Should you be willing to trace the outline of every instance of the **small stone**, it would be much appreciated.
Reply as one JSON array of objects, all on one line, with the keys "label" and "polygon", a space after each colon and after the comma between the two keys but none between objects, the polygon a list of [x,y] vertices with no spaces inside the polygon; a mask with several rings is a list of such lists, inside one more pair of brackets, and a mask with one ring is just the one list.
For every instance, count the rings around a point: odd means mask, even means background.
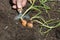
[{"label": "small stone", "polygon": [[57,19],[59,19],[58,17]]},{"label": "small stone", "polygon": [[7,29],[9,27],[7,26],[6,25],[4,29]]}]

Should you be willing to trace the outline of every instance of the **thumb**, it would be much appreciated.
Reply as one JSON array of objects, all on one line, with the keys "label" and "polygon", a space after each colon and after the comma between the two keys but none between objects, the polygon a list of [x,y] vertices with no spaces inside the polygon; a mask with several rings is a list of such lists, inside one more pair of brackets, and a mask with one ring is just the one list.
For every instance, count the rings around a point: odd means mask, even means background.
[{"label": "thumb", "polygon": [[22,0],[17,0],[17,8],[22,8]]}]

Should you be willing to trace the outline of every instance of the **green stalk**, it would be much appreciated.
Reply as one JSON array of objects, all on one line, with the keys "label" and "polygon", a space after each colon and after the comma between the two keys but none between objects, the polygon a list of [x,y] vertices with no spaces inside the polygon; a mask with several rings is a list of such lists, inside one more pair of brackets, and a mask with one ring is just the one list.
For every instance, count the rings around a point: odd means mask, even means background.
[{"label": "green stalk", "polygon": [[25,14],[33,7],[31,5],[23,14],[21,17],[21,20]]},{"label": "green stalk", "polygon": [[52,29],[53,28],[49,29],[46,31],[42,33],[46,33],[45,34],[47,33],[52,30]]},{"label": "green stalk", "polygon": [[52,29],[52,28],[56,28],[56,27],[60,26],[60,23],[59,23],[55,26],[50,26],[46,25],[43,23],[37,20],[32,20],[34,21],[41,24],[42,26]]},{"label": "green stalk", "polygon": [[47,28],[56,28],[54,26],[50,26],[46,25],[43,23],[37,20],[32,20],[35,22],[39,23],[43,26]]},{"label": "green stalk", "polygon": [[22,20],[23,18],[23,16],[31,9],[32,9],[35,2],[35,0],[30,7],[25,11],[21,17]]},{"label": "green stalk", "polygon": [[37,15],[41,14],[41,10],[39,13],[29,19],[32,20],[35,18],[41,18]]}]

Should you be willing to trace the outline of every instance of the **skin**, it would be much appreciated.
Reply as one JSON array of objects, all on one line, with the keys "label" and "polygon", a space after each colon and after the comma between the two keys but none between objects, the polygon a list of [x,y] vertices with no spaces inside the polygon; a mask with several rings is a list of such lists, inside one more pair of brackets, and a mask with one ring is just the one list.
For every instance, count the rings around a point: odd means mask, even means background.
[{"label": "skin", "polygon": [[27,0],[12,0],[14,5],[13,6],[14,9],[21,8],[25,6],[27,2]]}]

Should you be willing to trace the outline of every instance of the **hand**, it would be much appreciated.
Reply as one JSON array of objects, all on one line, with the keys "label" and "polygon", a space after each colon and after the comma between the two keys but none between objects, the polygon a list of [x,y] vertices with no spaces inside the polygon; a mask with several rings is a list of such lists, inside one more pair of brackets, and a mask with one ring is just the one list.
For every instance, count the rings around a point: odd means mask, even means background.
[{"label": "hand", "polygon": [[13,5],[14,3],[13,8],[15,9],[24,7],[26,4],[27,0],[13,0]]}]

